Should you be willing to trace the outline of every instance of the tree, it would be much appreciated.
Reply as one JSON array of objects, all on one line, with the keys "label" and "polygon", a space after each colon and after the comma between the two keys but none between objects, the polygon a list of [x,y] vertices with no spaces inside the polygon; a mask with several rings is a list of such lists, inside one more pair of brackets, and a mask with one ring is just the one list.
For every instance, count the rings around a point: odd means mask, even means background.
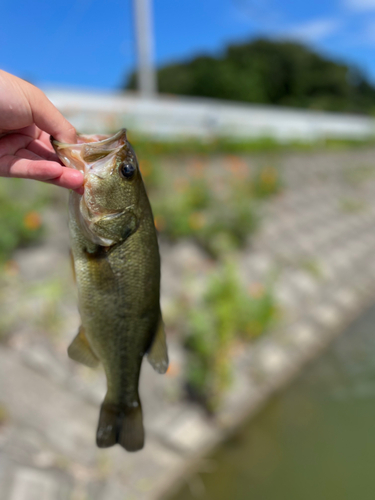
[{"label": "tree", "polygon": [[[202,55],[189,61],[161,66],[158,71],[158,88],[161,93],[206,97],[254,103],[272,104],[324,110],[369,113],[375,110],[375,89],[359,70],[353,67],[330,60],[301,44],[294,42],[260,39],[247,43],[228,46],[222,56],[217,57]],[[129,79],[126,87],[130,89],[135,88],[135,78],[134,73]]]}]

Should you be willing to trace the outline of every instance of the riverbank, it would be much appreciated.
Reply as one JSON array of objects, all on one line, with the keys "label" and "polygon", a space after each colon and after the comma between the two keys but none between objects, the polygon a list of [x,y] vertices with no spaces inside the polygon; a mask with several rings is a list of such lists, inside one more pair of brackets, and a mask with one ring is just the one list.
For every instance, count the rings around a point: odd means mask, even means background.
[{"label": "riverbank", "polygon": [[[314,357],[375,297],[375,263],[371,260],[375,250],[375,185],[374,148],[351,151],[285,154],[277,158],[284,185],[282,193],[265,204],[261,229],[253,238],[250,246],[237,257],[243,280],[249,287],[263,282],[276,272],[275,291],[282,314],[275,329],[245,349],[240,345],[234,358],[235,364],[233,383],[216,418],[209,417],[200,407],[180,398],[181,375],[185,359],[184,350],[172,332],[169,339],[172,371],[165,377],[156,377],[146,362],[143,367],[141,390],[147,436],[146,449],[136,454],[127,454],[118,447],[107,450],[96,450],[94,440],[98,408],[105,390],[103,376],[68,361],[65,349],[78,324],[75,299],[70,284],[60,301],[64,309],[63,322],[55,328],[60,332],[54,339],[40,335],[40,325],[23,325],[0,349],[0,400],[8,416],[0,428],[0,491],[4,491],[4,499],[26,500],[28,488],[33,484],[41,499],[67,498],[156,500],[161,498],[192,468],[199,467],[199,460],[210,449],[223,439],[245,418],[257,411],[270,395],[288,382],[308,360]],[[60,287],[69,280],[68,243],[63,205],[59,209],[45,214],[50,230],[44,244],[43,256],[40,248],[18,251],[15,257],[19,272],[11,284],[12,290],[25,288],[25,283],[42,283],[45,278],[56,279]],[[199,288],[208,257],[195,245],[187,240],[173,245],[161,241],[162,265],[162,309],[171,308],[173,295],[188,281]],[[38,312],[38,297],[27,300],[24,305]]]}]

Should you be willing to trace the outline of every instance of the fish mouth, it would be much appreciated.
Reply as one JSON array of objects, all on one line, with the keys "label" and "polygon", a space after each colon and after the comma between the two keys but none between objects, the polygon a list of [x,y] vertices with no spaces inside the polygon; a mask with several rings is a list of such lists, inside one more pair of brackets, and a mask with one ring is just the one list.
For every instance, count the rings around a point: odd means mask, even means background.
[{"label": "fish mouth", "polygon": [[101,160],[107,162],[110,156],[114,156],[127,142],[126,129],[122,129],[114,135],[78,135],[76,144],[63,143],[58,141],[51,136],[50,139],[52,145],[59,158],[66,167],[75,169],[80,171],[85,175],[89,173],[93,174],[102,179],[99,173],[102,164]]}]

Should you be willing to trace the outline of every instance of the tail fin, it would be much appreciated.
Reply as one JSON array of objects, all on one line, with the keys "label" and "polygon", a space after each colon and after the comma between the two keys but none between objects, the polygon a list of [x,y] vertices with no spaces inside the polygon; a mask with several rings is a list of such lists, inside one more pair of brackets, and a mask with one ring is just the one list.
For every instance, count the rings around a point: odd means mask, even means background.
[{"label": "tail fin", "polygon": [[144,445],[144,433],[141,404],[139,399],[134,404],[135,406],[127,407],[121,407],[115,404],[105,403],[101,406],[97,435],[97,446],[101,448],[110,447],[118,443],[128,451],[132,452],[142,449]]}]

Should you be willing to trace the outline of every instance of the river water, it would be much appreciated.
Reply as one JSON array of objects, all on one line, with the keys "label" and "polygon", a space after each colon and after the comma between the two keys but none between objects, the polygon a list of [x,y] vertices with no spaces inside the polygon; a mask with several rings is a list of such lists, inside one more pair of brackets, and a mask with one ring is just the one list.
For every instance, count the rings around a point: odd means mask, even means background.
[{"label": "river water", "polygon": [[229,440],[199,464],[197,475],[188,479],[186,486],[167,500],[190,500],[196,498],[204,500],[375,500],[375,304],[349,327],[319,359],[309,366],[289,388],[272,398],[260,413],[245,425]]}]

